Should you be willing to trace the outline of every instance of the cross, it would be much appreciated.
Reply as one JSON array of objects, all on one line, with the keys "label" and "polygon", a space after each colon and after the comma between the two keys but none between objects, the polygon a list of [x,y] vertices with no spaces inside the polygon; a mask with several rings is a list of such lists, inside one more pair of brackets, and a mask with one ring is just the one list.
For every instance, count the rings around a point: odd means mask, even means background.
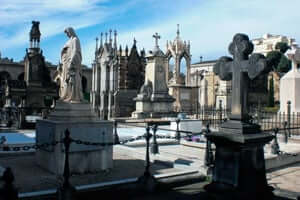
[{"label": "cross", "polygon": [[233,58],[224,56],[220,58],[214,66],[214,73],[219,76],[221,80],[232,80],[231,113],[230,119],[233,120],[247,121],[249,118],[247,110],[247,97],[248,93],[249,77],[251,80],[262,74],[267,73],[271,70],[267,65],[266,60],[262,54],[253,54],[249,57],[253,50],[253,44],[249,40],[248,36],[244,34],[238,33],[233,38],[233,40],[229,46],[229,51]]},{"label": "cross", "polygon": [[160,35],[159,37],[158,33],[154,33],[156,34],[152,36],[155,38],[155,46],[158,47],[158,39],[160,39]]}]

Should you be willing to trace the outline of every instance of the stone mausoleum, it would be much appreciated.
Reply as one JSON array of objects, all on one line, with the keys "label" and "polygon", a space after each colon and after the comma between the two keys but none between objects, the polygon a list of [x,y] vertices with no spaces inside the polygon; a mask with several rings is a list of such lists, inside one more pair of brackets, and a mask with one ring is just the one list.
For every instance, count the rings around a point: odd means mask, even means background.
[{"label": "stone mausoleum", "polygon": [[95,58],[92,69],[93,69],[93,75],[91,97],[91,102],[93,109],[100,117],[100,119],[107,119],[121,117],[129,117],[135,109],[135,103],[132,99],[137,96],[140,87],[144,84],[144,78],[146,59],[144,50],[138,52],[135,39],[134,39],[132,48],[129,50],[127,44],[124,50],[121,46],[117,49],[117,31],[114,32],[114,39],[112,39],[112,32],[110,29],[109,34],[109,39],[107,33],[105,33],[105,39],[103,42],[103,35],[101,32],[100,44],[98,48],[98,38],[96,41],[96,45]]}]

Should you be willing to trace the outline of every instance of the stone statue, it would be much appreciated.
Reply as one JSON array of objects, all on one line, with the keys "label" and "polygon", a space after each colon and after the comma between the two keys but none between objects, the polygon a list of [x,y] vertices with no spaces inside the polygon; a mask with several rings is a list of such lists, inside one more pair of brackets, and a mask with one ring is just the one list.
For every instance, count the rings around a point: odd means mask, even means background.
[{"label": "stone statue", "polygon": [[81,74],[81,64],[82,58],[81,51],[80,42],[72,27],[67,27],[64,31],[69,38],[62,49],[61,54],[61,60],[62,66],[61,73],[60,96],[61,100],[72,103],[80,103],[83,99],[82,89]]}]

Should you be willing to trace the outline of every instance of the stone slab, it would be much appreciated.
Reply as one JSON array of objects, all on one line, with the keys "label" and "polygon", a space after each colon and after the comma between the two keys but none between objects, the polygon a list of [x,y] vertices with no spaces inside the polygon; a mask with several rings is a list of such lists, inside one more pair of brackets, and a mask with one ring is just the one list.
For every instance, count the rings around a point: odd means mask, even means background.
[{"label": "stone slab", "polygon": [[[71,139],[78,140],[89,142],[104,143],[113,143],[113,123],[108,121],[88,122],[70,122],[43,120],[39,120],[36,126],[36,144],[50,143],[56,141],[63,141],[65,129],[69,129]],[[84,173],[93,171],[106,170],[112,168],[113,164],[112,156],[113,148],[112,146],[89,146],[82,144],[71,143],[70,148],[70,153],[69,160],[71,173]],[[37,164],[55,174],[62,174],[65,160],[64,146],[61,142],[55,146],[45,147],[36,151],[36,160]]]}]

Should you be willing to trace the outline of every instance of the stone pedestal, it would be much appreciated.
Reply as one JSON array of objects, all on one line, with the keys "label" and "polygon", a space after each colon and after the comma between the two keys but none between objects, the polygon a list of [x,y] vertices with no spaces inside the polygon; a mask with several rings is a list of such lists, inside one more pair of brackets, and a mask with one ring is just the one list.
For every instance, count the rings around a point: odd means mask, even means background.
[{"label": "stone pedestal", "polygon": [[[58,102],[57,106],[54,112],[49,115],[49,119],[38,121],[36,127],[36,144],[50,143],[57,141],[62,141],[66,129],[70,130],[70,137],[75,140],[79,140],[87,142],[102,143],[113,143],[113,123],[108,121],[100,121],[95,118],[91,111],[89,104],[85,103],[71,104],[62,102]],[[113,145],[102,146],[78,144],[74,142],[70,146],[70,152],[69,156],[70,170],[71,173],[84,173],[110,169],[113,165]],[[60,143],[55,146],[44,147],[36,151],[36,160],[37,164],[55,174],[62,175],[63,173],[65,158],[64,147],[64,143]]]},{"label": "stone pedestal", "polygon": [[230,120],[222,125],[219,133],[211,133],[207,135],[207,138],[215,144],[216,148],[215,159],[215,163],[213,171],[213,182],[205,186],[206,191],[207,191],[214,196],[221,196],[221,199],[271,199],[273,194],[271,188],[267,185],[265,166],[264,151],[263,149],[264,145],[272,140],[273,136],[267,133],[261,133],[258,125],[245,123],[245,122]]}]

